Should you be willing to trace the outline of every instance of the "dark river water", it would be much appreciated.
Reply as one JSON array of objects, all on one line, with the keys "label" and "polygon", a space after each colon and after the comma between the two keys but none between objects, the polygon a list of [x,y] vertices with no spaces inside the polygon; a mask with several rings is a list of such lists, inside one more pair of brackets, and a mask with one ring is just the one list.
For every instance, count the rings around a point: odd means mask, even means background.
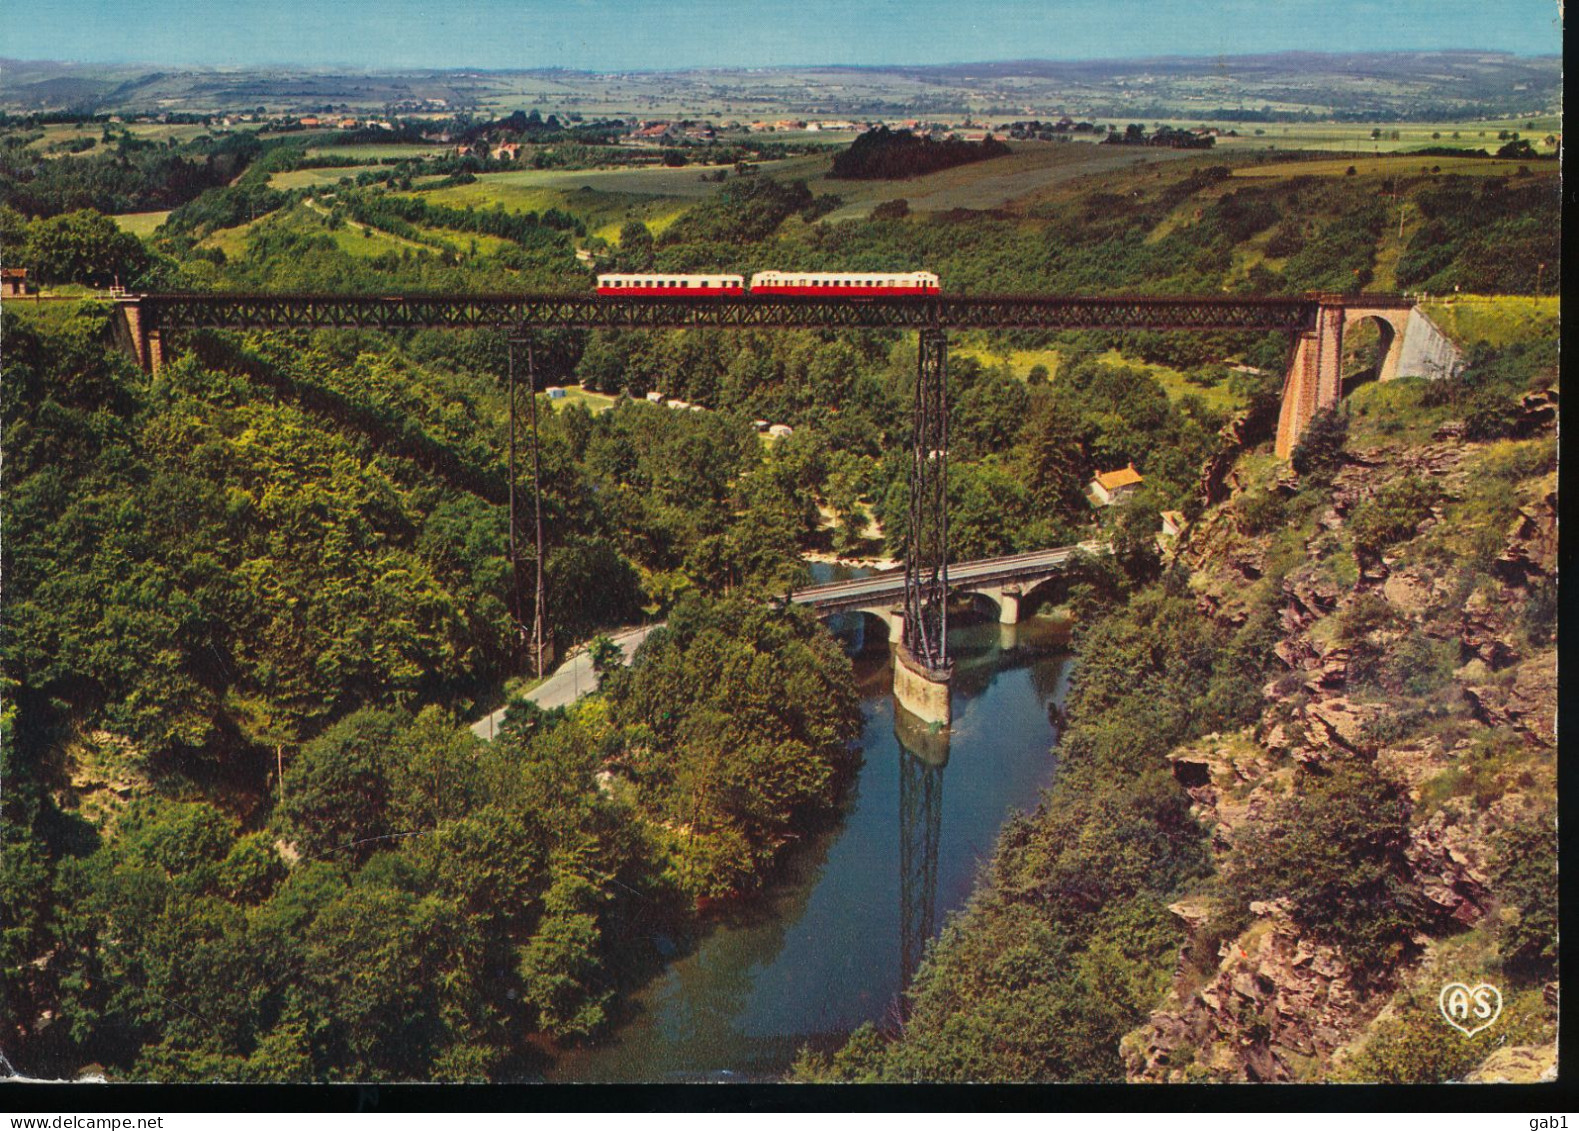
[{"label": "dark river water", "polygon": [[[962,906],[1009,813],[1031,808],[1054,774],[1055,714],[1067,690],[1069,664],[1058,627],[1039,617],[1005,628],[989,607],[951,616],[954,726],[945,734],[934,733],[902,712],[897,723],[885,629],[857,616],[829,622],[852,651],[862,694],[862,765],[836,822],[792,849],[766,893],[725,911],[631,1000],[632,1016],[600,1045],[562,1052],[546,1078],[555,1081],[756,1081],[781,1077],[804,1045],[828,1049],[866,1020],[885,1025],[898,1019],[901,992],[946,915]],[[820,567],[818,581],[854,573]]]}]

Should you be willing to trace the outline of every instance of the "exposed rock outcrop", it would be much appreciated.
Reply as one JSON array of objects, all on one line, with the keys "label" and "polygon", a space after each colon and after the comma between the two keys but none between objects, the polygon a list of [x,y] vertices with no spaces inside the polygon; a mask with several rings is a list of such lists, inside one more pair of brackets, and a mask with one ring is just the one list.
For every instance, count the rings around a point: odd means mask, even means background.
[{"label": "exposed rock outcrop", "polygon": [[1128,1036],[1121,1047],[1128,1079],[1138,1082],[1233,1081],[1291,1081],[1301,1078],[1299,1060],[1328,1057],[1362,1027],[1380,1003],[1368,1003],[1341,954],[1334,947],[1309,941],[1289,919],[1286,906],[1280,901],[1250,905],[1258,921],[1221,949],[1222,964],[1214,976],[1179,1008],[1156,1011],[1146,1026]]}]

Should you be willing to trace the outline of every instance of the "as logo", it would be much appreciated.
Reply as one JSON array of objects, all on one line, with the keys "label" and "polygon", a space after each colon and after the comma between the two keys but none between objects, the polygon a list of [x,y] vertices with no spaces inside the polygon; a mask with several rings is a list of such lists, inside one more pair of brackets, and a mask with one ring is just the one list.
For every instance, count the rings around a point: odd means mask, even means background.
[{"label": "as logo", "polygon": [[1439,1009],[1449,1024],[1469,1036],[1489,1027],[1499,1018],[1502,1007],[1502,999],[1499,989],[1484,982],[1473,989],[1462,983],[1450,983],[1443,987],[1439,996]]}]

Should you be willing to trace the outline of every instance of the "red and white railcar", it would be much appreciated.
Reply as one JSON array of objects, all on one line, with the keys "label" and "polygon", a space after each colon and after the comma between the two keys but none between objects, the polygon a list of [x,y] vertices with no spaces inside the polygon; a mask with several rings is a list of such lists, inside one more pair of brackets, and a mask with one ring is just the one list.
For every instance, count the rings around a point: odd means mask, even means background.
[{"label": "red and white railcar", "polygon": [[938,275],[928,272],[890,273],[872,272],[818,272],[762,271],[751,276],[751,294],[811,295],[824,297],[847,296],[890,296],[936,294],[941,290]]},{"label": "red and white railcar", "polygon": [[596,292],[601,295],[626,296],[658,295],[667,296],[725,295],[743,295],[746,281],[739,275],[651,274],[608,274],[596,276]]}]

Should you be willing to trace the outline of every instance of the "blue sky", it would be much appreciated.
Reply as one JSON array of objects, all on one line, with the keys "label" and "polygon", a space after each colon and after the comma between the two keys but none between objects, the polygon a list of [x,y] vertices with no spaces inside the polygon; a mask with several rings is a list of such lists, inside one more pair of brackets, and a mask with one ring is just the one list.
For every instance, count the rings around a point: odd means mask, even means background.
[{"label": "blue sky", "polygon": [[225,65],[279,63],[387,68],[429,67],[524,68],[552,66],[596,70],[843,63],[848,64],[943,63],[1032,58],[1077,59],[1179,54],[1212,56],[1291,50],[1355,51],[1472,48],[1553,55],[1562,51],[1556,0],[969,0],[259,0],[12,0],[0,4],[0,56],[25,59]]}]

